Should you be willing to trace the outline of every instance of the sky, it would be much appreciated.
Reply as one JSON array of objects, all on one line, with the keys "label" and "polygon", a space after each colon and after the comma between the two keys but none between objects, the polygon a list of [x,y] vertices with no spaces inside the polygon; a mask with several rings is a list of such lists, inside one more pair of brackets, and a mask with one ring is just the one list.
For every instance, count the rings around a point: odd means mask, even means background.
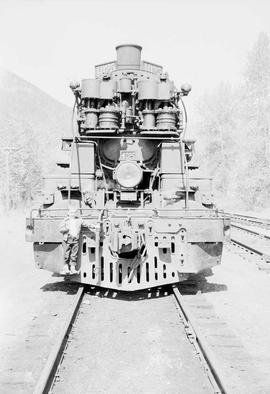
[{"label": "sky", "polygon": [[222,81],[226,81],[234,85],[240,81],[248,52],[255,42],[260,32],[264,31],[270,34],[270,0],[264,0],[136,0],[76,0],[48,0],[24,1],[0,0],[0,66],[15,73],[39,87],[61,102],[71,106],[73,102],[73,97],[68,87],[70,81],[94,76],[94,65],[115,59],[115,46],[124,43],[140,44],[143,48],[142,59],[162,65],[179,88],[183,82],[191,83],[193,89],[189,100],[190,105],[206,91],[210,91]]}]

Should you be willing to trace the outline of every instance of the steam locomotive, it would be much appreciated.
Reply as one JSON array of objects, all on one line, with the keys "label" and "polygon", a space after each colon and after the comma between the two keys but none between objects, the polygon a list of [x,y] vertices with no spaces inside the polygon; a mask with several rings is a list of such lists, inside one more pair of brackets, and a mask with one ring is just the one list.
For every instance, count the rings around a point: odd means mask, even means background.
[{"label": "steam locomotive", "polygon": [[214,205],[210,178],[200,178],[192,175],[198,167],[194,159],[194,140],[185,138],[187,119],[183,99],[191,90],[190,85],[184,83],[179,91],[160,65],[141,60],[141,47],[137,45],[120,45],[116,47],[117,60],[95,66],[95,78],[83,79],[81,83],[71,82],[70,87],[75,97],[73,126],[73,135],[62,139],[62,151],[69,157],[58,162],[58,170],[55,174],[45,177],[43,201],[39,209],[33,209],[26,221],[26,239],[33,243],[36,266],[60,274],[64,264],[62,237],[59,227],[71,204],[79,209],[86,227],[81,228],[77,262],[78,274],[72,276],[71,280],[101,287],[130,291],[179,282],[185,280],[192,274],[196,274],[220,263],[224,241],[229,227],[228,219],[219,213]]}]

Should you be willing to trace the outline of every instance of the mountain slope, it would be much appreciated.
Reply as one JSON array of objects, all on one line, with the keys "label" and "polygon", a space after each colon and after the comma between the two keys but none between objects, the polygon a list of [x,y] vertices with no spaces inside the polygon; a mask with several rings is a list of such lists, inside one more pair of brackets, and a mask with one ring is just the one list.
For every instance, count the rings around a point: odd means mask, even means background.
[{"label": "mountain slope", "polygon": [[[0,70],[0,147],[7,146],[15,147],[17,150],[10,153],[9,160],[10,164],[9,169],[9,175],[11,187],[11,200],[15,206],[18,201],[31,199],[36,192],[41,186],[41,182],[42,176],[53,168],[55,160],[59,154],[61,146],[61,136],[66,135],[71,135],[71,109],[63,104],[59,102],[40,89],[16,75],[5,70]],[[4,203],[6,192],[6,175],[5,156],[4,152],[0,149],[0,185],[1,189],[0,198]]]}]

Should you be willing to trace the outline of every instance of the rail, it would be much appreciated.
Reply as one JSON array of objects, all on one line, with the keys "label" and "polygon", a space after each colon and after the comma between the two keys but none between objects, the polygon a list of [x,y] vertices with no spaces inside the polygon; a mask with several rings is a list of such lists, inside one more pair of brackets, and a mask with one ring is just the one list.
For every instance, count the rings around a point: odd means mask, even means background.
[{"label": "rail", "polygon": [[270,219],[259,218],[254,216],[244,215],[236,213],[233,213],[225,212],[225,215],[229,216],[234,221],[243,223],[243,222],[249,225],[257,226],[259,227],[263,227],[267,229],[270,229]]},{"label": "rail", "polygon": [[[170,286],[169,294],[175,298],[176,311],[180,318],[185,330],[187,338],[195,349],[192,353],[197,355],[215,394],[230,394],[235,392],[237,380],[237,392],[248,392],[246,387],[249,387],[250,382],[246,380],[250,373],[251,366],[247,371],[242,369],[241,360],[246,360],[247,354],[242,352],[244,348],[237,343],[237,354],[240,361],[235,361],[231,358],[227,360],[228,347],[235,349],[237,338],[229,331],[224,326],[225,323],[214,314],[214,310],[210,304],[205,304],[199,295],[197,302],[192,299],[191,308],[182,293],[182,289],[175,285]],[[84,289],[81,287],[78,292],[71,311],[57,339],[57,341],[50,354],[41,376],[35,388],[34,394],[45,394],[49,393],[56,388],[56,392],[64,392],[62,388],[71,383],[66,381],[67,376],[69,369],[73,362],[73,354],[68,354],[68,343],[74,339],[69,337],[74,327],[74,322],[81,304]],[[108,290],[97,288],[96,293],[104,300],[109,297],[132,300],[128,294],[126,299],[121,292],[117,295],[115,292],[109,296]],[[222,326],[222,333],[219,333],[217,340],[216,328]],[[209,315],[213,321],[212,326],[209,331]],[[251,392],[255,392],[253,385],[258,383],[256,379],[256,382],[252,382]],[[201,321],[208,323],[206,329],[201,323]],[[80,348],[77,343],[73,350],[77,348],[80,353]],[[160,290],[157,289],[156,297],[159,297]],[[78,327],[83,322],[78,320]],[[84,323],[88,321],[86,316]],[[80,318],[86,314],[82,313]],[[231,370],[233,364],[235,369]],[[197,308],[195,312],[192,308]],[[222,350],[222,345],[226,350]],[[135,300],[139,299],[136,295]],[[76,383],[73,389],[76,389]],[[148,294],[145,298],[149,298]],[[95,321],[99,322],[99,318]],[[79,344],[83,344],[82,340]],[[70,378],[72,382],[72,375]]]},{"label": "rail", "polygon": [[[232,229],[236,229],[236,233],[232,235],[231,239],[231,243],[235,246],[237,246],[247,252],[260,258],[261,263],[265,263],[265,269],[270,262],[269,246],[268,245],[270,238],[270,236],[261,233],[253,230],[246,227],[242,227],[233,223],[231,226]],[[247,238],[248,236],[259,238],[259,242],[254,242],[249,238],[245,239],[245,233]],[[240,234],[244,234],[238,238],[237,233]]]},{"label": "rail", "polygon": [[259,255],[259,256],[263,256],[263,253],[257,249],[235,239],[231,238],[231,243],[236,245],[237,247],[237,245],[243,248],[244,249],[245,249],[253,254],[253,253]]},{"label": "rail", "polygon": [[81,303],[83,297],[84,291],[84,287],[80,287],[77,293],[69,314],[66,319],[48,358],[46,364],[36,385],[33,394],[45,394],[49,392],[59,361],[61,360],[62,354],[66,344],[68,335],[69,335],[72,325],[75,319]]},{"label": "rail", "polygon": [[[205,360],[214,379],[215,393],[229,394],[231,391],[227,384],[226,379],[218,362],[213,352],[202,334],[200,329],[196,326],[195,319],[193,319],[186,305],[185,306],[184,298],[177,287],[173,285],[173,292],[180,309],[181,317],[184,323],[185,327],[196,342]],[[211,379],[211,380],[213,384],[213,379]]]},{"label": "rail", "polygon": [[257,232],[253,230],[251,230],[247,228],[242,227],[234,224],[231,225],[231,226],[240,230],[244,231],[253,235],[259,236],[260,238],[270,240],[270,236]]}]

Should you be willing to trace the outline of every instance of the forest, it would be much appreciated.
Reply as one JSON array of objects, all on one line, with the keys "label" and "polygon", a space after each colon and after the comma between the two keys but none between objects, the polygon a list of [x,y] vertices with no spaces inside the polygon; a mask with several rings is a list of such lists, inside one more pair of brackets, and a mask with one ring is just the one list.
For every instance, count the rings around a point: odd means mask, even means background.
[{"label": "forest", "polygon": [[[269,206],[270,184],[269,170],[270,166],[270,46],[268,34],[261,32],[247,55],[241,82],[233,86],[228,82],[222,82],[212,91],[206,93],[197,100],[192,128],[197,138],[197,152],[203,171],[215,179],[214,189],[217,200],[222,207],[246,210],[260,210]],[[1,71],[0,98],[1,141],[0,148],[0,200],[2,209],[23,207],[38,198],[42,185],[42,176],[52,169],[60,147],[60,137],[70,132],[71,110],[29,83],[10,73]],[[4,147],[13,147],[8,155]],[[9,203],[7,199],[7,189],[9,183]]]},{"label": "forest", "polygon": [[224,208],[230,208],[254,211],[269,207],[270,183],[270,44],[268,34],[261,32],[247,55],[246,62],[244,66],[241,84],[232,87],[229,82],[222,82],[211,92],[199,98],[196,107],[196,117],[195,121],[196,135],[200,142],[198,152],[203,167],[214,179],[214,187],[216,198]]}]

